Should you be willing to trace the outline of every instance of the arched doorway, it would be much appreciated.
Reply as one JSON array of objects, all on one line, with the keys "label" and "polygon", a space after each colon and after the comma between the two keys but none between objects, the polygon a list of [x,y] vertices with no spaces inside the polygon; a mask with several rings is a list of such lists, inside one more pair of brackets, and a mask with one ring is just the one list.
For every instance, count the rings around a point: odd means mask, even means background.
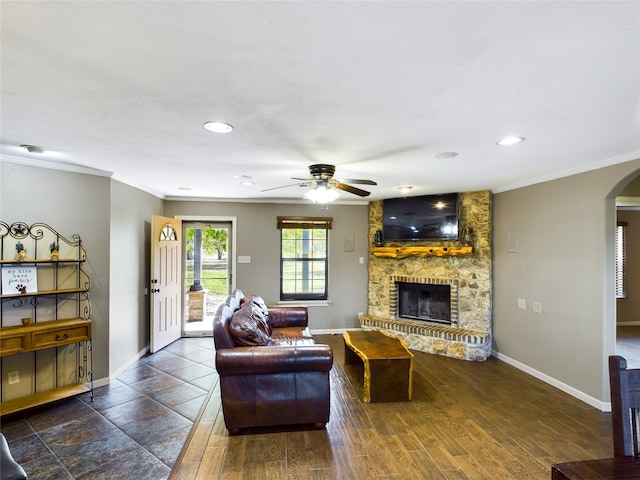
[{"label": "arched doorway", "polygon": [[626,358],[629,366],[633,368],[640,368],[640,176],[632,177],[627,183],[621,182],[616,198],[616,296],[615,332],[616,336],[615,353]]}]

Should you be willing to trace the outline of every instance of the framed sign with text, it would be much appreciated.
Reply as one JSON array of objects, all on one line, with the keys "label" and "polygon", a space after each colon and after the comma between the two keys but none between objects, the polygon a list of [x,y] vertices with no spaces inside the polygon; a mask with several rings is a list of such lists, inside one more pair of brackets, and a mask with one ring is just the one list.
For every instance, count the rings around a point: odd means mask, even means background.
[{"label": "framed sign with text", "polygon": [[35,265],[22,265],[20,266],[5,266],[1,268],[2,282],[2,294],[10,294],[33,293],[38,292],[37,283],[37,269]]}]

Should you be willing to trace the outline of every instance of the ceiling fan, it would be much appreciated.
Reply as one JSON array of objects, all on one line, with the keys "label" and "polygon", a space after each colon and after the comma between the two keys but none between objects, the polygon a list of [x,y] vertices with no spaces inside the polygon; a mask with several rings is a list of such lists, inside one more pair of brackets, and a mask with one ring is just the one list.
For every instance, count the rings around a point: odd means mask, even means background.
[{"label": "ceiling fan", "polygon": [[[328,191],[333,188],[357,195],[363,197],[370,195],[370,192],[353,186],[348,184],[377,185],[376,181],[357,179],[346,179],[342,181],[334,178],[335,170],[335,166],[327,164],[314,164],[309,166],[309,171],[312,178],[307,179],[292,177],[293,180],[298,180],[301,182],[262,190],[263,192],[293,186],[312,187],[311,191],[307,193],[307,197],[311,192]],[[327,203],[319,201],[316,203]]]}]

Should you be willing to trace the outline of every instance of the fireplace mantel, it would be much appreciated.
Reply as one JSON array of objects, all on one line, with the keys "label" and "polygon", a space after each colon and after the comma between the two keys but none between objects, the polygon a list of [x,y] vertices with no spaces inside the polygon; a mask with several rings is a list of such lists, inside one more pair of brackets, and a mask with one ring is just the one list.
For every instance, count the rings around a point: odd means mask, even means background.
[{"label": "fireplace mantel", "polygon": [[404,247],[372,247],[371,251],[374,256],[381,258],[391,258],[400,259],[412,256],[423,257],[430,257],[435,256],[439,257],[448,256],[468,256],[474,254],[472,246],[408,246]]}]

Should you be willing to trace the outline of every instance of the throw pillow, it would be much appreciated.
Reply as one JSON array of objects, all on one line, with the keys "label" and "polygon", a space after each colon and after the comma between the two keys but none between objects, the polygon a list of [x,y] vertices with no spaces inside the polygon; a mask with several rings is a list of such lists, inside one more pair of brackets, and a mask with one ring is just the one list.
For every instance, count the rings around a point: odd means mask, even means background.
[{"label": "throw pillow", "polygon": [[265,328],[264,323],[260,318],[260,315],[255,313],[251,306],[247,306],[241,308],[235,312],[229,324],[229,331],[234,341],[237,346],[260,346],[269,345],[271,339]]},{"label": "throw pillow", "polygon": [[261,314],[261,318],[264,322],[265,328],[269,335],[272,331],[268,321],[269,317],[269,310],[261,296],[255,295],[248,295],[243,298],[242,303],[243,306],[247,305],[251,306],[255,309],[259,310]]}]

